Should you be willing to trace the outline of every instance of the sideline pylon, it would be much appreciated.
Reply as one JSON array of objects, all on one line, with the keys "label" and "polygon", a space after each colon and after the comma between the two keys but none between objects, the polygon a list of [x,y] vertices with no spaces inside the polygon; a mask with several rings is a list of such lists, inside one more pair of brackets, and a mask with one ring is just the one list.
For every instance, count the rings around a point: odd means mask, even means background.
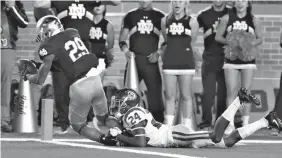
[{"label": "sideline pylon", "polygon": [[[15,107],[15,117],[13,121],[13,131],[19,133],[34,133],[38,132],[38,123],[36,114],[36,110],[34,107],[33,99],[32,94],[30,83],[30,81],[26,80],[24,76],[21,76],[20,80],[18,93],[16,106]],[[27,60],[21,60],[23,59],[19,60],[18,61],[19,71],[22,71],[22,67],[19,67],[23,65],[24,65],[25,69],[27,69],[33,68],[30,64],[31,62]],[[34,66],[35,70],[37,69]],[[28,64],[28,68],[27,68],[27,64]]]}]

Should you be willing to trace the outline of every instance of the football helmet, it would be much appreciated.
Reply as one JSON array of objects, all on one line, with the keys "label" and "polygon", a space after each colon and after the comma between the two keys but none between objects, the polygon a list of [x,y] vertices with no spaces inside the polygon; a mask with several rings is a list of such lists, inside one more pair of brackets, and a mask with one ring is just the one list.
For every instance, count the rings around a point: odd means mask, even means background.
[{"label": "football helmet", "polygon": [[110,115],[114,116],[118,119],[124,115],[127,111],[133,107],[136,107],[140,105],[140,97],[137,93],[137,92],[131,89],[125,88],[117,91],[111,98],[111,104],[109,108]]},{"label": "football helmet", "polygon": [[41,42],[46,40],[56,33],[63,31],[63,26],[59,19],[55,16],[51,15],[46,15],[48,16],[45,16],[40,19],[39,20],[36,25],[36,29],[37,35],[36,40],[37,42]]}]

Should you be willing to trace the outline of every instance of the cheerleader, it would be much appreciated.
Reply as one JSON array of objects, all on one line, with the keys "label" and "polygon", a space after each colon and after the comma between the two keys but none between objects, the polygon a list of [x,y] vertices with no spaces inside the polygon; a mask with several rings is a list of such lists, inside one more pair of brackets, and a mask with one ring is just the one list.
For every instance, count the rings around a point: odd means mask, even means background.
[{"label": "cheerleader", "polygon": [[[222,18],[217,31],[215,39],[220,43],[225,44],[231,43],[227,39],[227,34],[233,31],[238,30],[247,32],[255,36],[255,40],[253,40],[252,45],[254,48],[262,43],[262,32],[259,19],[255,17],[252,13],[252,6],[250,1],[245,0],[241,0],[234,2],[234,6],[231,11]],[[225,74],[226,83],[227,89],[227,105],[230,105],[236,96],[238,92],[238,87],[244,87],[248,90],[252,89],[251,88],[255,73],[256,67],[256,59],[252,58],[251,60],[232,59],[226,57],[225,62],[223,67]],[[248,124],[249,120],[249,114],[252,106],[246,105],[243,111],[243,125]],[[234,123],[232,122],[229,127],[232,127],[226,132],[229,133],[234,127]],[[239,84],[241,81],[241,86]]]},{"label": "cheerleader", "polygon": [[180,96],[179,105],[183,114],[183,118],[184,124],[190,127],[193,123],[192,122],[193,107],[191,85],[192,87],[192,81],[196,71],[195,68],[194,52],[193,46],[195,45],[197,34],[199,27],[197,20],[190,15],[189,5],[189,1],[183,0],[177,0],[171,2],[172,10],[170,14],[162,19],[161,26],[162,24],[162,33],[164,37],[165,41],[162,45],[163,51],[163,74],[165,90],[166,112],[165,119],[165,123],[171,125],[173,124],[175,108],[176,92],[177,89],[176,86],[178,82]]},{"label": "cheerleader", "polygon": [[[115,41],[114,34],[114,29],[112,23],[111,23],[106,19],[105,18],[106,10],[106,6],[105,5],[102,5],[94,7],[93,14],[93,19],[89,33],[89,38],[91,50],[91,52],[95,54],[99,60],[99,65],[101,64],[105,64],[107,68],[108,68],[113,60],[113,55],[114,39]],[[100,74],[102,81],[104,77],[104,73]]]}]

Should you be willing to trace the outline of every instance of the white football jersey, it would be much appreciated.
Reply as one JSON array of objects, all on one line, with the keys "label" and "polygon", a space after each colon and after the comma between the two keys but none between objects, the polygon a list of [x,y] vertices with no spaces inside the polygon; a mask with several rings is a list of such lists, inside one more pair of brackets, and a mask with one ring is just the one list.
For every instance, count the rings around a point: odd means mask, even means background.
[{"label": "white football jersey", "polygon": [[128,131],[132,131],[135,127],[134,126],[141,122],[145,120],[147,122],[145,127],[145,132],[146,138],[149,138],[148,145],[156,147],[167,147],[171,145],[173,141],[171,128],[168,126],[160,123],[156,121],[155,120],[152,115],[149,111],[141,107],[134,107],[130,109],[129,109],[122,119],[124,128]]}]

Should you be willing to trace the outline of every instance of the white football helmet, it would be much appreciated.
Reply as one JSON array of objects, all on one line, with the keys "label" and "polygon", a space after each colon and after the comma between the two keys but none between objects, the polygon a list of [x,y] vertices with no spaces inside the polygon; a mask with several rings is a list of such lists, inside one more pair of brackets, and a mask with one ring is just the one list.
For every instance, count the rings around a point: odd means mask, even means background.
[{"label": "white football helmet", "polygon": [[36,29],[37,35],[36,40],[37,42],[41,42],[46,40],[56,33],[63,31],[63,26],[60,20],[55,16],[51,15],[46,15],[48,16],[45,16],[40,19],[39,20],[36,25]]}]

